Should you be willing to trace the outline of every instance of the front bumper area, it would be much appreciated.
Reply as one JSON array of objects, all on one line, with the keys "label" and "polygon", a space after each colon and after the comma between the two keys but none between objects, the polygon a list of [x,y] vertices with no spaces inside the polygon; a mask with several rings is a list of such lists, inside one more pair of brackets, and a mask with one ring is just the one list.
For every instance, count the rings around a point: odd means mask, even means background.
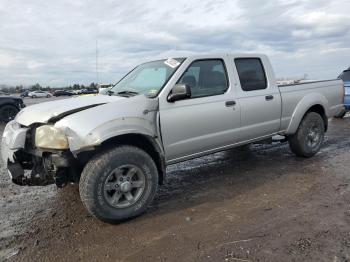
[{"label": "front bumper area", "polygon": [[13,183],[24,186],[24,185],[33,186],[42,186],[55,183],[59,187],[64,187],[69,181],[74,182],[78,180],[76,160],[69,151],[64,151],[48,152],[33,148],[31,141],[31,129],[26,127],[22,127],[14,121],[10,121],[4,129],[1,145],[1,157],[7,169]]}]

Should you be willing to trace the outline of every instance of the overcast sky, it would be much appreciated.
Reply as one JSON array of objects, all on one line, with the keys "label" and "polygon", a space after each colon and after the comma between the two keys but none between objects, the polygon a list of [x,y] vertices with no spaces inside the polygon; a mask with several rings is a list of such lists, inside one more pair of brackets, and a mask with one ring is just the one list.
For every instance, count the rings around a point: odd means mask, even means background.
[{"label": "overcast sky", "polygon": [[265,53],[269,55],[278,77],[302,76],[306,72],[311,79],[335,78],[344,68],[350,67],[350,0],[331,1],[327,0],[271,0],[267,1],[255,0],[178,0],[174,1],[160,0],[135,1],[101,0],[97,1],[83,0],[0,0],[0,84],[19,84],[30,85],[38,82],[43,85],[58,86],[96,82],[95,60],[96,38],[98,41],[99,81],[105,83],[115,82],[125,73],[139,63],[152,59],[186,55],[191,53],[244,52],[254,52]]}]

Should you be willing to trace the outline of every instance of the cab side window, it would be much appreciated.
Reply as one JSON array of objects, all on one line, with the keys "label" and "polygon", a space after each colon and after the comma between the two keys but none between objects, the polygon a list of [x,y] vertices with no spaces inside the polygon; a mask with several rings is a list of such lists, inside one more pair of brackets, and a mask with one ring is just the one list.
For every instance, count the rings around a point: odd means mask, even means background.
[{"label": "cab side window", "polygon": [[237,58],[236,60],[235,58],[235,63],[238,73],[241,85],[243,91],[250,91],[266,89],[267,87],[267,81],[264,69],[261,60],[258,58]]},{"label": "cab side window", "polygon": [[223,60],[219,59],[210,59],[206,60],[198,60],[193,62],[188,68],[178,82],[178,83],[182,84],[186,84],[190,86],[192,95],[191,94],[191,98],[196,98],[208,96],[219,95],[225,93],[228,88],[228,79],[225,67]]}]

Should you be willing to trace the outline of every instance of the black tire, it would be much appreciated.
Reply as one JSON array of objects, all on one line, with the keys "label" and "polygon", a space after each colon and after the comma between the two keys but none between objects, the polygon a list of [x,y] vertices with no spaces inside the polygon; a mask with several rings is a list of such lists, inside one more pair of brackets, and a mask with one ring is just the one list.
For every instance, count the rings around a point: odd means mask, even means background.
[{"label": "black tire", "polygon": [[0,107],[0,118],[1,122],[5,122],[6,123],[14,119],[17,114],[19,111],[20,110],[16,107],[12,105],[4,105]]},{"label": "black tire", "polygon": [[48,98],[50,98],[50,95],[45,96]]},{"label": "black tire", "polygon": [[324,139],[325,127],[324,121],[320,114],[314,112],[310,112],[305,115],[300,124],[295,134],[289,137],[289,144],[292,152],[298,156],[307,158],[315,155],[319,150],[322,144]]},{"label": "black tire", "polygon": [[341,113],[334,117],[337,118],[344,118],[345,114],[346,116],[347,111],[345,110],[344,109]]},{"label": "black tire", "polygon": [[[86,165],[82,173],[79,184],[80,197],[84,205],[90,213],[104,222],[113,223],[138,216],[144,212],[152,201],[157,191],[158,185],[158,173],[157,168],[152,158],[144,151],[136,147],[124,145],[107,151],[93,157]],[[134,175],[141,173],[144,177],[143,184],[141,193],[137,192],[139,194],[137,199],[133,199],[133,202],[126,198],[128,193],[123,193],[122,188],[123,184],[128,181],[119,182],[125,176],[118,171],[123,171],[125,166],[131,166],[136,168],[139,173],[135,173]],[[113,206],[111,202],[117,205],[125,202],[130,206],[120,207]],[[119,189],[116,184],[110,188],[110,183],[121,183]],[[114,203],[114,196],[123,195],[117,199],[117,203]],[[110,176],[115,176],[115,181],[110,182]],[[120,179],[116,177],[121,175]],[[130,192],[135,189],[133,187]]]},{"label": "black tire", "polygon": [[33,94],[32,98],[36,98],[35,94],[34,96]]}]

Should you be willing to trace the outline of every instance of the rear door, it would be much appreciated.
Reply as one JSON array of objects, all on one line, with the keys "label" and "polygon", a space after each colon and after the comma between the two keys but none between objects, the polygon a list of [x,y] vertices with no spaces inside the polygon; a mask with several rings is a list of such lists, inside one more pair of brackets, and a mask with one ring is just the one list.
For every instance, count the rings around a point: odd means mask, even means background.
[{"label": "rear door", "polygon": [[[216,149],[225,147],[238,141],[239,137],[240,116],[239,107],[235,101],[234,91],[229,80],[226,59],[218,58],[192,60],[183,64],[187,67],[176,83],[182,83],[190,86],[192,94],[191,98],[170,103],[163,96],[160,102],[160,123],[163,142],[167,160],[169,163],[204,154]],[[228,70],[233,70],[231,65]],[[166,96],[170,93],[168,89]]]},{"label": "rear door", "polygon": [[274,79],[269,79],[264,66],[265,63],[269,65],[269,61],[263,61],[264,58],[254,57],[244,57],[240,58],[235,58],[234,63],[236,67],[236,75],[239,80],[240,85],[237,89],[238,100],[240,105],[241,115],[241,141],[244,141],[254,139],[276,133],[280,130],[281,107],[281,100],[280,93]]}]

